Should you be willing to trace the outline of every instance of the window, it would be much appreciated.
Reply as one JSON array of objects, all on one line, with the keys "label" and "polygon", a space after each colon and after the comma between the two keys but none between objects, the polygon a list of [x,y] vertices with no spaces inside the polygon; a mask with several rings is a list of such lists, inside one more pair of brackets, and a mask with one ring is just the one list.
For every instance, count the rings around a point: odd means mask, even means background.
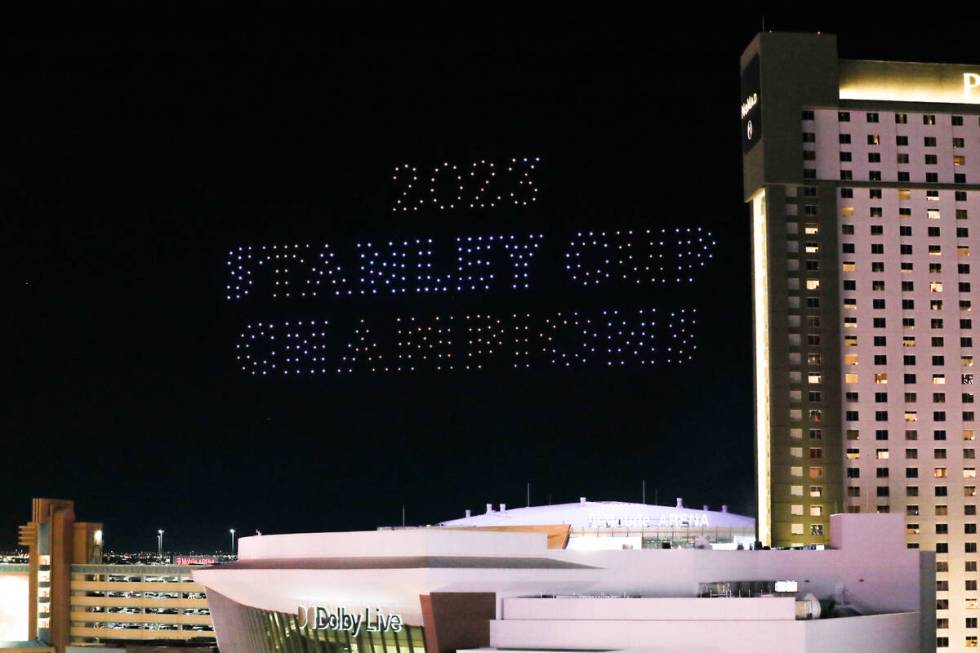
[{"label": "window", "polygon": [[936,118],[935,114],[923,114],[922,119],[923,117],[923,125],[936,125]]}]

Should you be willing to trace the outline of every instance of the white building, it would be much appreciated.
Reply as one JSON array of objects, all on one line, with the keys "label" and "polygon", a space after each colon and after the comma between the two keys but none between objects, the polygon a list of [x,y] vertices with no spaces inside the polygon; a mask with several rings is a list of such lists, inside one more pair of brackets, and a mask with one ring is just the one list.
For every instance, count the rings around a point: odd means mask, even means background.
[{"label": "white building", "polygon": [[[221,653],[258,653],[271,650],[434,653],[476,649],[538,650],[750,651],[898,653],[924,650],[935,638],[932,593],[934,554],[906,549],[903,540],[904,523],[900,515],[836,515],[831,518],[833,536],[828,550],[723,551],[704,549],[573,550],[549,548],[546,533],[434,527],[357,532],[259,536],[240,539],[240,561],[194,570],[194,580],[205,585]],[[803,618],[821,611],[825,618]]]},{"label": "white building", "polygon": [[907,545],[937,552],[937,647],[944,651],[978,647],[978,581],[974,314],[980,230],[972,224],[980,215],[980,66],[839,60],[832,35],[763,33],[757,36],[742,55],[742,131],[745,198],[752,210],[759,518],[760,540],[778,546],[820,543],[830,538],[828,515],[839,512],[887,512],[905,515]]},{"label": "white building", "polygon": [[668,506],[612,501],[589,501],[584,496],[576,503],[572,503],[509,509],[502,503],[496,511],[492,504],[487,504],[485,514],[471,515],[469,509],[463,518],[441,522],[439,526],[450,527],[512,528],[526,526],[563,525],[568,527],[566,549],[626,549],[700,546],[721,549],[751,548],[755,541],[755,522],[753,518],[730,513],[725,505],[719,511],[710,511],[707,506],[688,509],[679,497],[675,506]]}]

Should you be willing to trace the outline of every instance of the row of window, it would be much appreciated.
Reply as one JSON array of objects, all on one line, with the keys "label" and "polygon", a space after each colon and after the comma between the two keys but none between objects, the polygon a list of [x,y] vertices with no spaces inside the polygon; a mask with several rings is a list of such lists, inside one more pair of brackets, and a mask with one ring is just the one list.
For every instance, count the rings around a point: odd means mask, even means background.
[{"label": "row of window", "polygon": [[[949,516],[948,506],[944,504],[934,504],[935,516]],[[906,507],[906,516],[920,516],[920,510],[918,504],[908,504]],[[977,515],[977,508],[976,504],[968,504],[964,506],[963,514],[967,516],[973,516]],[[975,571],[977,562],[975,561],[967,561],[966,571]]]},{"label": "row of window", "polygon": [[[899,200],[908,201],[912,199],[912,193],[911,189],[898,188]],[[840,188],[840,197],[843,199],[852,199],[854,196],[854,188],[846,187]],[[941,199],[940,192],[935,190],[926,190],[926,197],[927,201],[938,201]],[[954,199],[958,202],[964,202],[968,201],[968,191],[954,191]],[[869,191],[869,199],[883,199],[882,188],[871,188]],[[965,210],[957,209],[957,219],[966,219],[967,215]],[[902,217],[911,216],[911,208],[906,212],[899,211]],[[928,214],[931,219],[939,219],[938,209],[935,214]],[[814,215],[817,208],[813,205],[806,205],[806,207],[813,206]],[[851,214],[845,214],[844,217],[850,217]],[[876,217],[881,217],[880,214]]]},{"label": "row of window", "polygon": [[[890,400],[887,392],[874,392],[874,399],[875,403],[886,403]],[[859,392],[848,391],[845,394],[845,402],[859,402]],[[903,398],[904,403],[916,403],[918,395],[914,392],[905,392]],[[946,393],[932,393],[932,399],[933,403],[946,403]],[[961,397],[962,403],[969,403],[971,404],[975,402],[975,395],[972,393],[962,393]],[[818,393],[812,393],[818,396],[809,398],[812,401],[819,401],[821,398]]]},{"label": "row of window", "polygon": [[[908,153],[899,152],[896,156],[896,162],[899,164],[910,164],[910,157]],[[938,165],[938,156],[934,154],[924,154],[924,164],[929,165]],[[839,162],[852,162],[852,152],[848,151],[839,151]],[[867,153],[868,163],[881,163],[881,154],[877,152]],[[958,167],[966,165],[966,160],[964,155],[953,155],[953,165]],[[816,150],[805,150],[803,154],[804,161],[811,161],[816,160]]]},{"label": "row of window", "polygon": [[[869,133],[867,136],[867,144],[873,146],[877,146],[881,145],[881,135],[877,133]],[[953,137],[951,140],[952,148],[959,149],[965,148],[966,142],[964,137]],[[840,133],[838,139],[839,144],[844,145],[848,145],[852,144],[852,134],[846,133]],[[909,146],[909,137],[906,135],[896,135],[896,146]],[[937,139],[934,137],[923,137],[923,145],[926,147],[937,147]],[[813,160],[815,157],[815,150],[804,150],[804,160]],[[898,163],[909,163],[908,153],[899,153]],[[869,162],[880,162],[880,157],[880,153],[868,153],[877,155],[879,158],[873,159],[869,158]],[[852,159],[848,158],[841,161],[849,161]],[[927,164],[936,162],[925,161]],[[812,141],[804,139],[807,142],[816,142]],[[812,152],[814,156],[809,156]]]},{"label": "row of window", "polygon": [[[978,636],[966,636],[964,644],[965,648],[978,648]],[[936,644],[937,648],[949,648],[949,638],[945,636],[937,637]]]},{"label": "row of window", "polygon": [[[913,237],[912,225],[899,225],[898,231],[900,237]],[[869,234],[873,236],[878,235],[884,235],[884,225],[876,224],[871,224],[869,227]],[[940,237],[942,232],[940,227],[936,226],[929,226],[927,229],[927,236],[933,238]],[[855,225],[851,224],[841,224],[841,233],[844,235],[855,235]],[[957,238],[964,238],[969,237],[969,231],[968,227],[956,227],[955,233]]]},{"label": "row of window", "polygon": [[[839,170],[839,179],[842,181],[854,181],[853,170],[845,169]],[[868,170],[868,181],[877,182],[883,181],[882,172],[879,170]],[[933,172],[927,172],[925,175],[925,183],[940,183],[939,173]],[[910,172],[906,171],[898,171],[896,181],[901,182],[912,182]],[[804,179],[817,179],[817,170],[812,168],[804,168],[803,173]],[[953,183],[958,184],[964,184],[968,183],[965,173],[954,173]]]},{"label": "row of window", "polygon": [[[949,469],[946,467],[935,467],[933,470],[933,478],[949,478]],[[963,478],[977,478],[976,468],[972,467],[966,467],[962,469]],[[876,478],[889,478],[889,467],[877,467],[876,470]],[[919,478],[917,467],[906,467],[905,472],[905,478]],[[860,468],[854,467],[847,468],[847,477],[855,479],[860,477]],[[888,487],[883,487],[878,489],[885,493],[878,496],[887,495]]]},{"label": "row of window", "polygon": [[[917,422],[919,418],[918,411],[905,409],[904,414],[904,422],[911,423]],[[889,421],[889,412],[884,410],[874,411],[874,420],[881,422]],[[935,422],[945,422],[947,415],[946,411],[933,411],[931,419]],[[849,421],[860,421],[859,411],[853,410],[847,410],[845,413],[845,419]],[[975,411],[964,411],[962,414],[962,421],[967,422],[971,422],[975,421]]]},{"label": "row of window", "polygon": [[[929,262],[928,269],[929,274],[942,274],[943,270],[943,263],[935,262]],[[855,261],[842,261],[842,272],[851,273],[856,271],[857,267]],[[903,261],[900,265],[900,271],[904,273],[914,272],[914,263],[910,261]],[[966,263],[957,263],[957,274],[970,274],[970,264]],[[879,261],[871,261],[871,272],[884,272],[884,263]],[[818,271],[820,268],[818,261],[813,261],[814,265],[810,265],[811,261],[807,261],[807,271]]]},{"label": "row of window", "polygon": [[[848,486],[846,495],[850,498],[861,498],[861,488],[856,486]],[[920,496],[918,486],[905,486],[905,496],[911,498]],[[948,486],[935,486],[934,491],[934,497],[948,497]],[[976,497],[976,486],[963,486],[963,496],[968,497]],[[888,496],[890,491],[890,486],[880,486],[876,488],[876,496]],[[973,551],[966,552],[976,552],[976,543],[967,543],[973,546]],[[859,478],[859,476],[852,477],[848,475],[849,479]],[[881,478],[887,478],[887,476],[879,477]],[[848,469],[849,472],[853,470]]]},{"label": "row of window", "polygon": [[[859,429],[849,429],[845,432],[847,441],[858,441],[860,437]],[[885,441],[889,440],[889,433],[887,429],[876,429],[875,436],[876,441]],[[975,429],[965,429],[961,432],[963,441],[974,441],[976,434]],[[907,441],[918,441],[918,430],[904,430],[904,439]],[[947,430],[935,430],[932,437],[936,441],[947,441]],[[973,458],[973,455],[966,455],[966,451],[974,451],[972,450],[964,450],[964,457]]]},{"label": "row of window", "polygon": [[[873,255],[881,255],[885,254],[885,243],[871,243],[869,252]],[[929,256],[941,256],[943,252],[941,244],[931,244],[926,246]],[[964,257],[970,256],[970,246],[966,245],[957,245],[956,250],[957,256]],[[842,243],[842,254],[855,254],[855,243]],[[913,244],[900,244],[900,255],[913,255]]]},{"label": "row of window", "polygon": [[[936,114],[921,114],[922,125],[936,125]],[[865,112],[865,120],[869,123],[879,123],[881,114],[878,112]],[[893,114],[895,124],[908,124],[908,114],[897,112]],[[851,122],[851,111],[838,111],[838,122]],[[964,115],[952,115],[951,120],[953,126],[964,126]],[[805,121],[811,121],[815,119],[815,112],[812,110],[803,110],[801,118]],[[976,116],[978,119],[980,123],[980,116]]]},{"label": "row of window", "polygon": [[[888,384],[889,379],[888,372],[875,372],[873,375],[873,380],[876,385],[883,385]],[[933,373],[931,380],[932,385],[945,385],[947,381],[946,375],[941,373]],[[859,377],[858,373],[846,372],[844,376],[844,380],[846,384],[859,384]],[[905,373],[903,376],[903,384],[912,385],[917,383],[917,376],[913,373]],[[961,385],[974,385],[974,374],[961,374]],[[845,344],[849,346],[856,346],[856,337],[845,336]],[[903,365],[915,365],[916,362],[915,357],[907,357],[903,359]],[[886,362],[875,363],[883,366]],[[850,338],[855,338],[852,345]]]},{"label": "row of window", "polygon": [[[875,459],[880,460],[889,460],[893,450],[886,448],[877,448],[875,451]],[[850,460],[859,460],[861,455],[860,448],[846,448],[846,457]],[[910,460],[918,460],[919,449],[908,448],[905,451],[905,459]],[[947,458],[947,449],[933,449],[934,460],[943,460]],[[975,449],[963,449],[964,459],[971,460],[976,458]],[[809,451],[811,458],[822,458],[822,449],[811,447]],[[802,448],[793,448],[790,452],[797,451],[797,457],[802,457]],[[975,478],[976,476],[974,468],[966,468],[973,471],[969,477],[964,471],[964,477]]]}]

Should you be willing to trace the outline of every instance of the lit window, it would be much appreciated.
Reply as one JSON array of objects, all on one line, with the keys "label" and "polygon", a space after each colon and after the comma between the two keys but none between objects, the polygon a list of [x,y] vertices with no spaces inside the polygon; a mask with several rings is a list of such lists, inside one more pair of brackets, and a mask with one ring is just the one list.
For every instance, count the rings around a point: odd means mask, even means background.
[{"label": "lit window", "polygon": [[804,513],[804,508],[802,504],[791,504],[791,515],[797,515],[802,516]]},{"label": "lit window", "polygon": [[853,262],[842,262],[842,272],[854,272],[856,268],[856,264]]},{"label": "lit window", "polygon": [[931,220],[937,220],[941,219],[941,214],[939,209],[927,209],[927,218]]},{"label": "lit window", "polygon": [[822,381],[822,376],[819,374],[809,374],[807,379],[809,384],[820,384]]},{"label": "lit window", "polygon": [[800,466],[791,466],[790,469],[790,475],[794,477],[803,477],[803,468]]},{"label": "lit window", "polygon": [[846,384],[857,384],[859,381],[859,377],[857,373],[847,373],[844,375]]},{"label": "lit window", "polygon": [[877,384],[888,384],[888,374],[883,372],[881,373],[874,373],[874,382]]},{"label": "lit window", "polygon": [[889,459],[889,449],[876,449],[876,459],[881,460],[885,460]]},{"label": "lit window", "polygon": [[963,478],[976,478],[976,468],[968,467],[963,469]]},{"label": "lit window", "polygon": [[905,411],[904,418],[905,422],[917,422],[918,417],[917,416],[917,411]]},{"label": "lit window", "polygon": [[804,529],[803,524],[799,523],[792,523],[791,526],[791,533],[794,535],[801,535],[804,533]]},{"label": "lit window", "polygon": [[941,374],[932,374],[932,383],[938,385],[944,385],[946,382],[945,375]]},{"label": "lit window", "polygon": [[946,478],[948,474],[947,472],[947,468],[943,467],[935,467],[934,470],[934,478]]},{"label": "lit window", "polygon": [[820,284],[819,280],[815,279],[806,279],[806,290],[815,290],[819,289]]},{"label": "lit window", "polygon": [[938,281],[931,281],[930,284],[930,292],[943,292],[943,283]]},{"label": "lit window", "polygon": [[791,485],[790,490],[791,488],[791,496],[803,496],[803,485]]}]

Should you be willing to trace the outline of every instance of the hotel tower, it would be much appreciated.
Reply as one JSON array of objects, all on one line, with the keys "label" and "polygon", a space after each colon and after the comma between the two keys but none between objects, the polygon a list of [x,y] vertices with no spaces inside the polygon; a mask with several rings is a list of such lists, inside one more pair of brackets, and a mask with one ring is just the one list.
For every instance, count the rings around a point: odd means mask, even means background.
[{"label": "hotel tower", "polygon": [[907,547],[936,551],[937,648],[942,652],[978,646],[977,466],[975,337],[980,338],[980,305],[973,311],[980,266],[980,66],[838,59],[836,38],[832,35],[766,33],[758,34],[741,56],[741,123],[745,201],[750,205],[752,225],[757,475],[759,540],[776,547],[827,543],[830,513],[887,512],[905,514]]}]

